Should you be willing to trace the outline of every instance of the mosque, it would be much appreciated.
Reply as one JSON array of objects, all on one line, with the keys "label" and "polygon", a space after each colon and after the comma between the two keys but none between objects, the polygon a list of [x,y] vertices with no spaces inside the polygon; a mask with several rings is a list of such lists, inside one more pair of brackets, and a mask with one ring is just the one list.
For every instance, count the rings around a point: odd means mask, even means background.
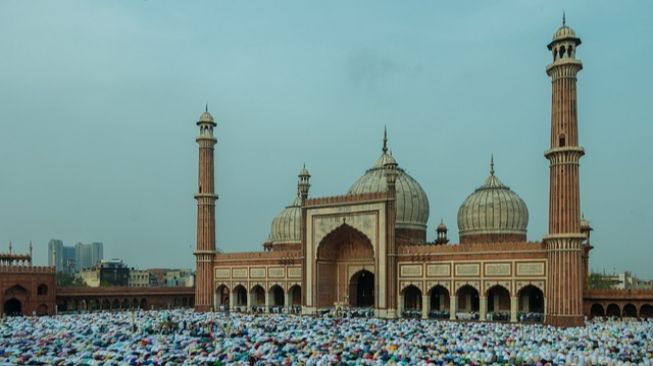
[{"label": "mosque", "polygon": [[[449,243],[446,226],[442,223],[437,227],[437,237],[433,243],[426,240],[429,200],[422,186],[404,170],[389,150],[385,134],[379,158],[343,195],[332,197],[309,197],[310,175],[304,166],[299,173],[296,198],[273,219],[269,239],[258,252],[225,253],[216,250],[215,233],[214,148],[217,141],[213,134],[216,123],[208,110],[201,114],[198,123],[199,167],[197,228],[195,308],[199,311],[224,309],[248,311],[292,311],[313,315],[332,308],[367,308],[383,319],[410,316],[430,318],[497,320],[514,321],[533,319],[557,326],[579,326],[586,315],[605,315],[603,305],[607,300],[587,289],[591,226],[580,215],[579,162],[584,153],[578,134],[576,76],[583,67],[575,52],[582,41],[564,21],[547,46],[553,61],[545,68],[552,81],[551,132],[550,147],[543,155],[550,161],[549,234],[536,242],[527,241],[528,209],[521,197],[498,178],[492,162],[487,179],[461,203],[457,218],[460,244]],[[624,294],[611,294],[634,306],[635,316],[653,316],[652,294],[630,299]]]}]

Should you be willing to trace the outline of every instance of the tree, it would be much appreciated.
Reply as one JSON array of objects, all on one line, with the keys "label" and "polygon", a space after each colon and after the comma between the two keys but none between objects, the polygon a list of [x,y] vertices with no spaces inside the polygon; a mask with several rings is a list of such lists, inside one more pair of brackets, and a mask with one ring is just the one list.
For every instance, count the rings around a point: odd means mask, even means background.
[{"label": "tree", "polygon": [[61,272],[56,272],[56,283],[57,287],[87,287],[84,281],[79,277],[69,273]]},{"label": "tree", "polygon": [[589,275],[588,286],[591,289],[608,289],[612,288],[612,282],[609,277],[605,275],[600,273],[593,272]]}]

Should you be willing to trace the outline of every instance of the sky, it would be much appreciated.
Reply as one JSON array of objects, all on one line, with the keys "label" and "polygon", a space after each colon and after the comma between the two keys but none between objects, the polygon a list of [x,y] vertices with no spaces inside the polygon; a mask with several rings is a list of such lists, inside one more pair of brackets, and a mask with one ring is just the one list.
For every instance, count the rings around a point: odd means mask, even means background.
[{"label": "sky", "polygon": [[194,268],[192,252],[195,240],[197,169],[196,121],[207,104],[216,121],[217,246],[224,251],[261,250],[275,215],[295,197],[297,173],[304,163],[312,175],[310,197],[343,194],[380,156],[383,130],[387,125],[390,148],[398,162],[426,191],[430,204],[428,239],[432,241],[441,218],[448,225],[451,242],[458,242],[456,215],[461,202],[488,177],[490,155],[494,154],[497,176],[523,198],[529,209],[528,239],[537,242],[547,233],[548,203],[548,162],[543,155],[549,144],[551,87],[544,67],[553,60],[546,47],[566,11],[567,22],[583,41],[577,53],[584,66],[578,77],[578,109],[580,142],[587,152],[581,161],[581,208],[593,227],[590,267],[597,271],[631,271],[642,278],[653,278],[653,244],[649,230],[653,197],[651,98],[653,46],[653,2],[641,1],[406,1],[64,1],[48,2],[5,0],[0,3],[0,250],[6,251],[10,240],[17,252],[26,252],[31,240],[36,264],[47,264],[47,242],[54,237],[70,244],[103,241],[105,258],[122,258],[129,266]]}]

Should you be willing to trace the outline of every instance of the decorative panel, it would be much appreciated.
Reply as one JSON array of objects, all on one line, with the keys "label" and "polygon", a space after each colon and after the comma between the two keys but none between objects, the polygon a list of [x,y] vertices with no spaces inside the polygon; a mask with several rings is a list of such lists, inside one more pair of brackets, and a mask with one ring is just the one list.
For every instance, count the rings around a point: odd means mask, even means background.
[{"label": "decorative panel", "polygon": [[248,276],[247,268],[234,268],[232,271],[232,276],[235,278],[247,278]]},{"label": "decorative panel", "polygon": [[456,264],[455,267],[455,275],[458,276],[479,276],[480,274],[480,264],[478,263],[473,263],[471,264]]},{"label": "decorative panel", "polygon": [[511,276],[511,263],[485,263],[485,276]]},{"label": "decorative panel", "polygon": [[288,268],[288,277],[294,278],[298,278],[302,276],[302,274],[301,267],[292,267]]},{"label": "decorative panel", "polygon": [[265,268],[259,267],[255,268],[250,268],[250,277],[255,278],[265,278],[265,274],[266,274]]},{"label": "decorative panel", "polygon": [[451,275],[451,268],[450,264],[430,264],[432,265],[427,265],[427,276],[439,277],[443,276],[447,276],[447,277]]},{"label": "decorative panel", "polygon": [[422,275],[422,265],[401,265],[400,268],[400,275],[403,277],[421,277]]},{"label": "decorative panel", "polygon": [[528,262],[526,263],[517,263],[517,276],[532,276],[534,275],[539,276],[544,276],[544,262]]},{"label": "decorative panel", "polygon": [[269,268],[268,271],[268,276],[271,278],[283,278],[284,276],[284,268],[280,267],[275,267],[273,268]]},{"label": "decorative panel", "polygon": [[215,278],[229,278],[230,276],[231,271],[230,268],[216,268],[215,271]]}]

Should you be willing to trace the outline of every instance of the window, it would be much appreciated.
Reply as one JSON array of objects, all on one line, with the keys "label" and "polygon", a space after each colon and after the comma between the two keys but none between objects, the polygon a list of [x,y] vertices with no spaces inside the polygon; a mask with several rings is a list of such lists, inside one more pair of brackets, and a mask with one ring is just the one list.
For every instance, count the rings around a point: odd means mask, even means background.
[{"label": "window", "polygon": [[38,286],[37,291],[37,295],[47,295],[48,290],[46,285],[44,284],[42,284]]}]

